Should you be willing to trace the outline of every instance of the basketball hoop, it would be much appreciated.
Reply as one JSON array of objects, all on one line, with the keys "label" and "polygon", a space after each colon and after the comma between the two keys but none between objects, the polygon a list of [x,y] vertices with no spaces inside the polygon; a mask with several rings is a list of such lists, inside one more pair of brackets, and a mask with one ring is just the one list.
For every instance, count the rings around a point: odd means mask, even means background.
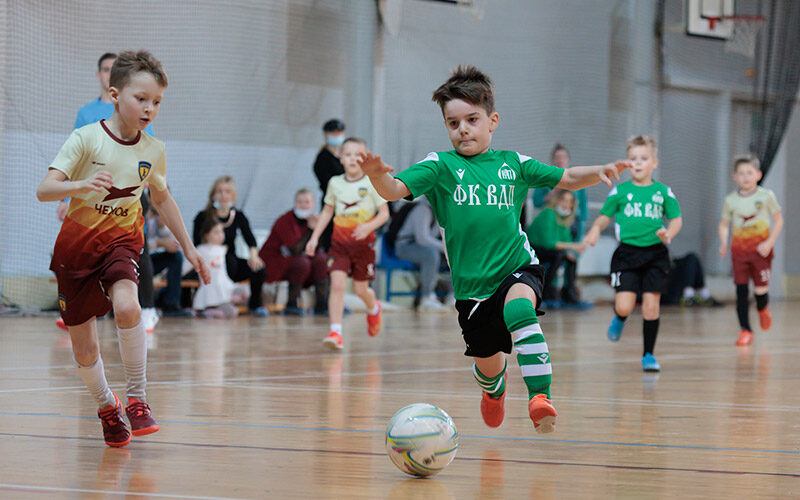
[{"label": "basketball hoop", "polygon": [[764,16],[750,15],[732,15],[730,16],[706,17],[710,30],[714,30],[717,23],[731,23],[732,29],[730,37],[726,40],[724,48],[725,52],[729,52],[741,54],[751,59],[754,58],[757,39],[760,31],[766,20]]}]

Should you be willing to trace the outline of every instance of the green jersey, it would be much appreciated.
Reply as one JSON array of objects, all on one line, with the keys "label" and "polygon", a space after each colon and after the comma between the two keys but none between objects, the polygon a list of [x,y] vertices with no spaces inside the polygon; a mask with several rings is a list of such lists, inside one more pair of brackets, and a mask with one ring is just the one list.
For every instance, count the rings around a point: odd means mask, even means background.
[{"label": "green jersey", "polygon": [[656,233],[663,225],[663,218],[671,219],[681,216],[680,207],[674,194],[668,186],[655,181],[647,186],[635,186],[631,180],[618,185],[611,190],[599,214],[616,219],[616,236],[620,242],[634,246],[643,247],[657,244],[661,242]]},{"label": "green jersey", "polygon": [[442,230],[446,253],[451,269],[455,298],[460,299],[483,299],[491,296],[503,280],[520,266],[539,263],[520,224],[521,209],[530,188],[541,187],[553,188],[559,183],[564,171],[557,167],[547,165],[515,152],[490,150],[484,153],[470,157],[463,156],[454,151],[430,153],[426,158],[396,176],[408,187],[412,198],[426,195]]}]

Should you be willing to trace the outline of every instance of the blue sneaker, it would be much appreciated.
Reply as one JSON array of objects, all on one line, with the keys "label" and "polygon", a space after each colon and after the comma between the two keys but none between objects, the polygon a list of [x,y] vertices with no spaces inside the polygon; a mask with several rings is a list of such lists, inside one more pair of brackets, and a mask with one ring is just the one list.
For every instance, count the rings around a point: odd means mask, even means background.
[{"label": "blue sneaker", "polygon": [[617,342],[620,337],[625,323],[622,321],[615,315],[610,324],[607,331],[607,335],[609,340],[613,342]]},{"label": "blue sneaker", "polygon": [[253,309],[250,310],[251,315],[255,317],[265,318],[269,316],[269,312],[265,307],[261,306],[260,307]]},{"label": "blue sneaker", "polygon": [[660,372],[660,366],[656,359],[652,354],[648,353],[643,356],[641,363],[642,363],[642,367],[645,372]]},{"label": "blue sneaker", "polygon": [[290,306],[288,305],[283,309],[282,314],[288,316],[305,316],[305,310],[297,306]]}]

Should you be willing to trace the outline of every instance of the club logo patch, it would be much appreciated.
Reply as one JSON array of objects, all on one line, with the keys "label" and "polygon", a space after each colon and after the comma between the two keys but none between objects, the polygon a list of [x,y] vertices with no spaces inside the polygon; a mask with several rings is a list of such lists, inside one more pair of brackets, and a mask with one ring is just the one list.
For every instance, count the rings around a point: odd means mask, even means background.
[{"label": "club logo patch", "polygon": [[358,193],[359,197],[364,198],[367,194],[368,191],[366,187],[361,187],[358,189]]},{"label": "club logo patch", "polygon": [[757,210],[761,210],[763,206],[763,202],[761,201],[756,201],[755,204],[755,206]]},{"label": "club logo patch", "polygon": [[151,169],[151,164],[148,162],[144,161],[140,161],[138,165],[138,172],[139,176],[142,181],[147,177]]},{"label": "club logo patch", "polygon": [[498,176],[501,180],[514,181],[516,178],[516,173],[508,164],[504,162],[498,171]]},{"label": "club logo patch", "polygon": [[333,257],[329,257],[327,261],[327,266],[329,270],[333,265],[334,263],[334,261]]},{"label": "club logo patch", "polygon": [[66,312],[66,299],[65,295],[59,293],[58,298],[58,305],[59,309],[62,313]]}]

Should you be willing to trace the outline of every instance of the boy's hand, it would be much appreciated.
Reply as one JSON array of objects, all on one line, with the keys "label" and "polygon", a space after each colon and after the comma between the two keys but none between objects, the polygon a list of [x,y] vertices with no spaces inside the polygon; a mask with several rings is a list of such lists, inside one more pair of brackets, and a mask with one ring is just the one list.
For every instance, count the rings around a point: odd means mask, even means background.
[{"label": "boy's hand", "polygon": [[601,181],[610,187],[613,185],[611,179],[613,178],[619,180],[621,174],[624,170],[632,167],[632,163],[627,160],[619,160],[615,162],[607,164],[602,166],[600,172],[597,174]]},{"label": "boy's hand", "polygon": [[318,239],[314,237],[310,238],[306,245],[305,252],[307,256],[313,257],[315,254],[316,249],[318,245]]},{"label": "boy's hand", "polygon": [[666,228],[663,227],[656,231],[656,234],[659,238],[664,244],[669,244],[671,241],[671,237],[669,237],[668,232]]},{"label": "boy's hand", "polygon": [[111,173],[105,170],[100,170],[90,177],[80,182],[82,191],[85,192],[93,191],[102,192],[113,186],[113,179]]},{"label": "boy's hand", "polygon": [[353,234],[354,239],[359,241],[367,238],[372,231],[367,225],[366,223],[362,223],[357,226],[353,231],[352,236]]},{"label": "boy's hand", "polygon": [[773,246],[769,241],[763,241],[757,245],[757,251],[760,256],[764,258],[767,258],[772,250]]},{"label": "boy's hand", "polygon": [[185,251],[185,256],[198,274],[204,284],[206,285],[210,284],[211,280],[210,271],[206,263],[194,247],[192,247],[189,251]]},{"label": "boy's hand", "polygon": [[[576,242],[575,245],[576,245],[573,250],[579,253],[579,254],[584,252],[585,251],[587,246],[587,242],[585,240],[580,242]],[[574,260],[574,256],[570,254],[567,255],[571,256]]]},{"label": "boy's hand", "polygon": [[583,242],[588,245],[594,247],[599,238],[599,231],[594,229],[594,226],[587,234],[584,239]]},{"label": "boy's hand", "polygon": [[719,253],[720,257],[724,258],[726,256],[727,252],[727,245],[723,243],[723,244],[720,245],[719,249]]},{"label": "boy's hand", "polygon": [[384,163],[379,155],[373,156],[371,152],[367,152],[365,153],[360,153],[357,162],[363,171],[368,177],[372,177],[395,171],[392,167]]},{"label": "boy's hand", "polygon": [[61,201],[60,201],[57,209],[57,213],[56,213],[58,221],[63,222],[65,218],[69,205],[69,203],[63,200]]}]

